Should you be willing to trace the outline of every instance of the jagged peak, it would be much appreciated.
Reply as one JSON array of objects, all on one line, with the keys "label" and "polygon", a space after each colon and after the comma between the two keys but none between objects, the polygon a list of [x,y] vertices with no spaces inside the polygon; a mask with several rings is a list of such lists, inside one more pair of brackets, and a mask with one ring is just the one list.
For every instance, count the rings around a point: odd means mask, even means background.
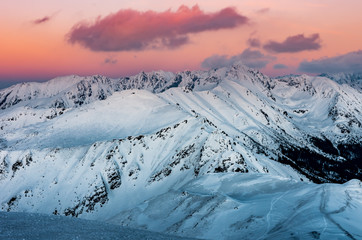
[{"label": "jagged peak", "polygon": [[236,69],[245,70],[249,70],[253,69],[248,67],[242,62],[244,61],[240,60],[235,62],[230,66]]}]

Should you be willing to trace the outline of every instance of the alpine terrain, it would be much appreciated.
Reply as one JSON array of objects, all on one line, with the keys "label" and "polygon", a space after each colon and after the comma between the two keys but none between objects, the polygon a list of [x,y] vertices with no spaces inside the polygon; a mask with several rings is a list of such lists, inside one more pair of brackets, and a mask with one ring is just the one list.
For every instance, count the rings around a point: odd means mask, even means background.
[{"label": "alpine terrain", "polygon": [[[233,66],[205,71],[188,71],[173,73],[160,71],[113,79],[98,75],[89,77],[70,76],[57,78],[43,83],[26,83],[14,85],[0,92],[0,210],[4,212],[19,212],[60,215],[100,221],[142,230],[133,237],[142,236],[144,230],[184,237],[213,239],[362,239],[362,90],[358,76],[345,74],[313,76],[302,75],[272,78],[236,62]],[[7,217],[0,217],[0,237],[5,236],[2,221]]]}]

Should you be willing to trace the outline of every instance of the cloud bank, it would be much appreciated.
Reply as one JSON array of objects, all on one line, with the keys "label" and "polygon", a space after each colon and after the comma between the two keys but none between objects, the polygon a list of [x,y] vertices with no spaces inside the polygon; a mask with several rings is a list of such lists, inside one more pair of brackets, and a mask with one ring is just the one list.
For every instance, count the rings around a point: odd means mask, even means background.
[{"label": "cloud bank", "polygon": [[302,72],[315,73],[330,73],[347,72],[362,73],[362,50],[358,50],[358,51],[346,53],[346,54],[328,58],[324,58],[316,60],[308,61],[304,61],[300,63],[298,70]]},{"label": "cloud bank", "polygon": [[234,8],[225,8],[217,12],[211,13],[205,13],[196,5],[191,8],[182,5],[177,11],[173,12],[169,10],[162,12],[149,11],[143,12],[130,9],[120,11],[102,18],[98,17],[94,23],[79,23],[72,28],[68,35],[68,41],[72,44],[78,43],[87,48],[93,51],[138,51],[148,49],[170,49],[179,47],[190,42],[188,34],[232,28],[248,23],[248,18],[237,13]]},{"label": "cloud bank", "polygon": [[320,41],[321,43],[320,37],[318,33],[315,33],[308,37],[305,37],[304,34],[294,35],[296,36],[291,36],[287,38],[282,42],[270,41],[263,46],[264,49],[270,52],[279,53],[292,53],[299,52],[307,50],[317,50],[321,48],[321,46]]},{"label": "cloud bank", "polygon": [[248,48],[248,49],[244,50],[241,54],[229,57],[225,55],[214,55],[207,58],[200,64],[204,68],[209,69],[222,67],[229,66],[236,62],[240,61],[245,65],[249,67],[254,68],[260,69],[265,67],[268,63],[276,59],[277,58],[273,56],[265,55],[257,50],[252,50]]}]

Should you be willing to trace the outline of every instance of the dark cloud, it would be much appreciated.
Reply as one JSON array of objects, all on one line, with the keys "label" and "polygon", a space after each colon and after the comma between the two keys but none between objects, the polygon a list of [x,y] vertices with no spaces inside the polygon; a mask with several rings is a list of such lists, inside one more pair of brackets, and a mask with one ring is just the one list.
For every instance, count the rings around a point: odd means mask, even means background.
[{"label": "dark cloud", "polygon": [[225,8],[217,12],[211,13],[205,13],[196,5],[191,8],[182,5],[177,11],[173,12],[170,10],[163,12],[157,12],[151,11],[141,12],[129,9],[120,11],[103,18],[98,17],[94,23],[80,23],[74,26],[68,35],[68,41],[73,44],[78,43],[85,47],[95,51],[137,51],[147,49],[177,48],[189,42],[188,34],[223,29],[230,29],[248,23],[248,18],[237,13],[234,8]]},{"label": "dark cloud", "polygon": [[114,57],[108,57],[110,58],[106,58],[104,61],[105,64],[115,64],[119,61],[118,60],[113,58]]},{"label": "dark cloud", "polygon": [[272,67],[275,69],[285,69],[289,67],[283,64],[276,64]]},{"label": "dark cloud", "polygon": [[318,60],[306,61],[301,62],[298,70],[302,72],[315,73],[330,73],[347,72],[362,73],[362,50],[357,50],[359,51],[352,52],[334,57],[328,58],[323,58]]},{"label": "dark cloud", "polygon": [[256,68],[258,69],[263,68],[270,62],[276,59],[277,58],[273,56],[265,55],[257,50],[252,50],[248,48],[248,49],[244,50],[241,54],[229,57],[225,55],[214,55],[209,57],[204,60],[201,64],[202,67],[207,69],[223,67],[232,65],[234,63],[240,61],[245,65],[252,68]]},{"label": "dark cloud", "polygon": [[259,48],[261,45],[261,43],[259,39],[255,38],[249,38],[247,42],[250,47],[252,47]]},{"label": "dark cloud", "polygon": [[317,50],[321,48],[321,46],[320,42],[321,42],[319,34],[315,33],[308,37],[306,37],[302,34],[297,35],[288,37],[287,39],[280,43],[275,41],[270,41],[266,44],[263,46],[265,50],[272,52],[279,53],[284,53],[288,52],[291,53],[303,51],[308,50]]},{"label": "dark cloud", "polygon": [[32,21],[32,23],[37,25],[38,24],[42,24],[49,21],[51,18],[52,17],[46,16],[45,17],[37,19]]}]

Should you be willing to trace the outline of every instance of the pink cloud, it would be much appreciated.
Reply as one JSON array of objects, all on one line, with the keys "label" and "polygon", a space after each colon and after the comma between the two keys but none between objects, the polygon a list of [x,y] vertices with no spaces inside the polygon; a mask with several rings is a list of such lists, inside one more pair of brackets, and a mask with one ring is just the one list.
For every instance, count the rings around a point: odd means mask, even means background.
[{"label": "pink cloud", "polygon": [[263,46],[265,50],[272,52],[279,53],[283,53],[287,52],[291,53],[303,51],[308,50],[317,50],[321,48],[320,39],[319,33],[315,33],[308,37],[306,37],[302,34],[297,35],[288,37],[287,39],[280,43],[275,41],[270,41]]},{"label": "pink cloud", "polygon": [[270,10],[270,8],[264,8],[257,10],[256,13],[261,14],[265,14],[269,12]]},{"label": "pink cloud", "polygon": [[189,38],[188,34],[206,31],[213,31],[221,29],[229,29],[248,23],[248,18],[237,13],[234,8],[225,8],[217,12],[211,13],[205,13],[196,5],[191,8],[186,6],[182,6],[175,12],[168,10],[164,12],[156,12],[152,11],[140,12],[132,9],[122,10],[114,14],[109,15],[103,18],[98,17],[94,23],[80,23],[74,26],[68,35],[68,41],[73,44],[78,43],[85,47],[95,51],[125,51],[150,49],[175,48],[179,47],[189,42]]},{"label": "pink cloud", "polygon": [[48,16],[45,16],[45,17],[37,19],[31,22],[34,24],[41,24],[47,22],[52,18]]}]

